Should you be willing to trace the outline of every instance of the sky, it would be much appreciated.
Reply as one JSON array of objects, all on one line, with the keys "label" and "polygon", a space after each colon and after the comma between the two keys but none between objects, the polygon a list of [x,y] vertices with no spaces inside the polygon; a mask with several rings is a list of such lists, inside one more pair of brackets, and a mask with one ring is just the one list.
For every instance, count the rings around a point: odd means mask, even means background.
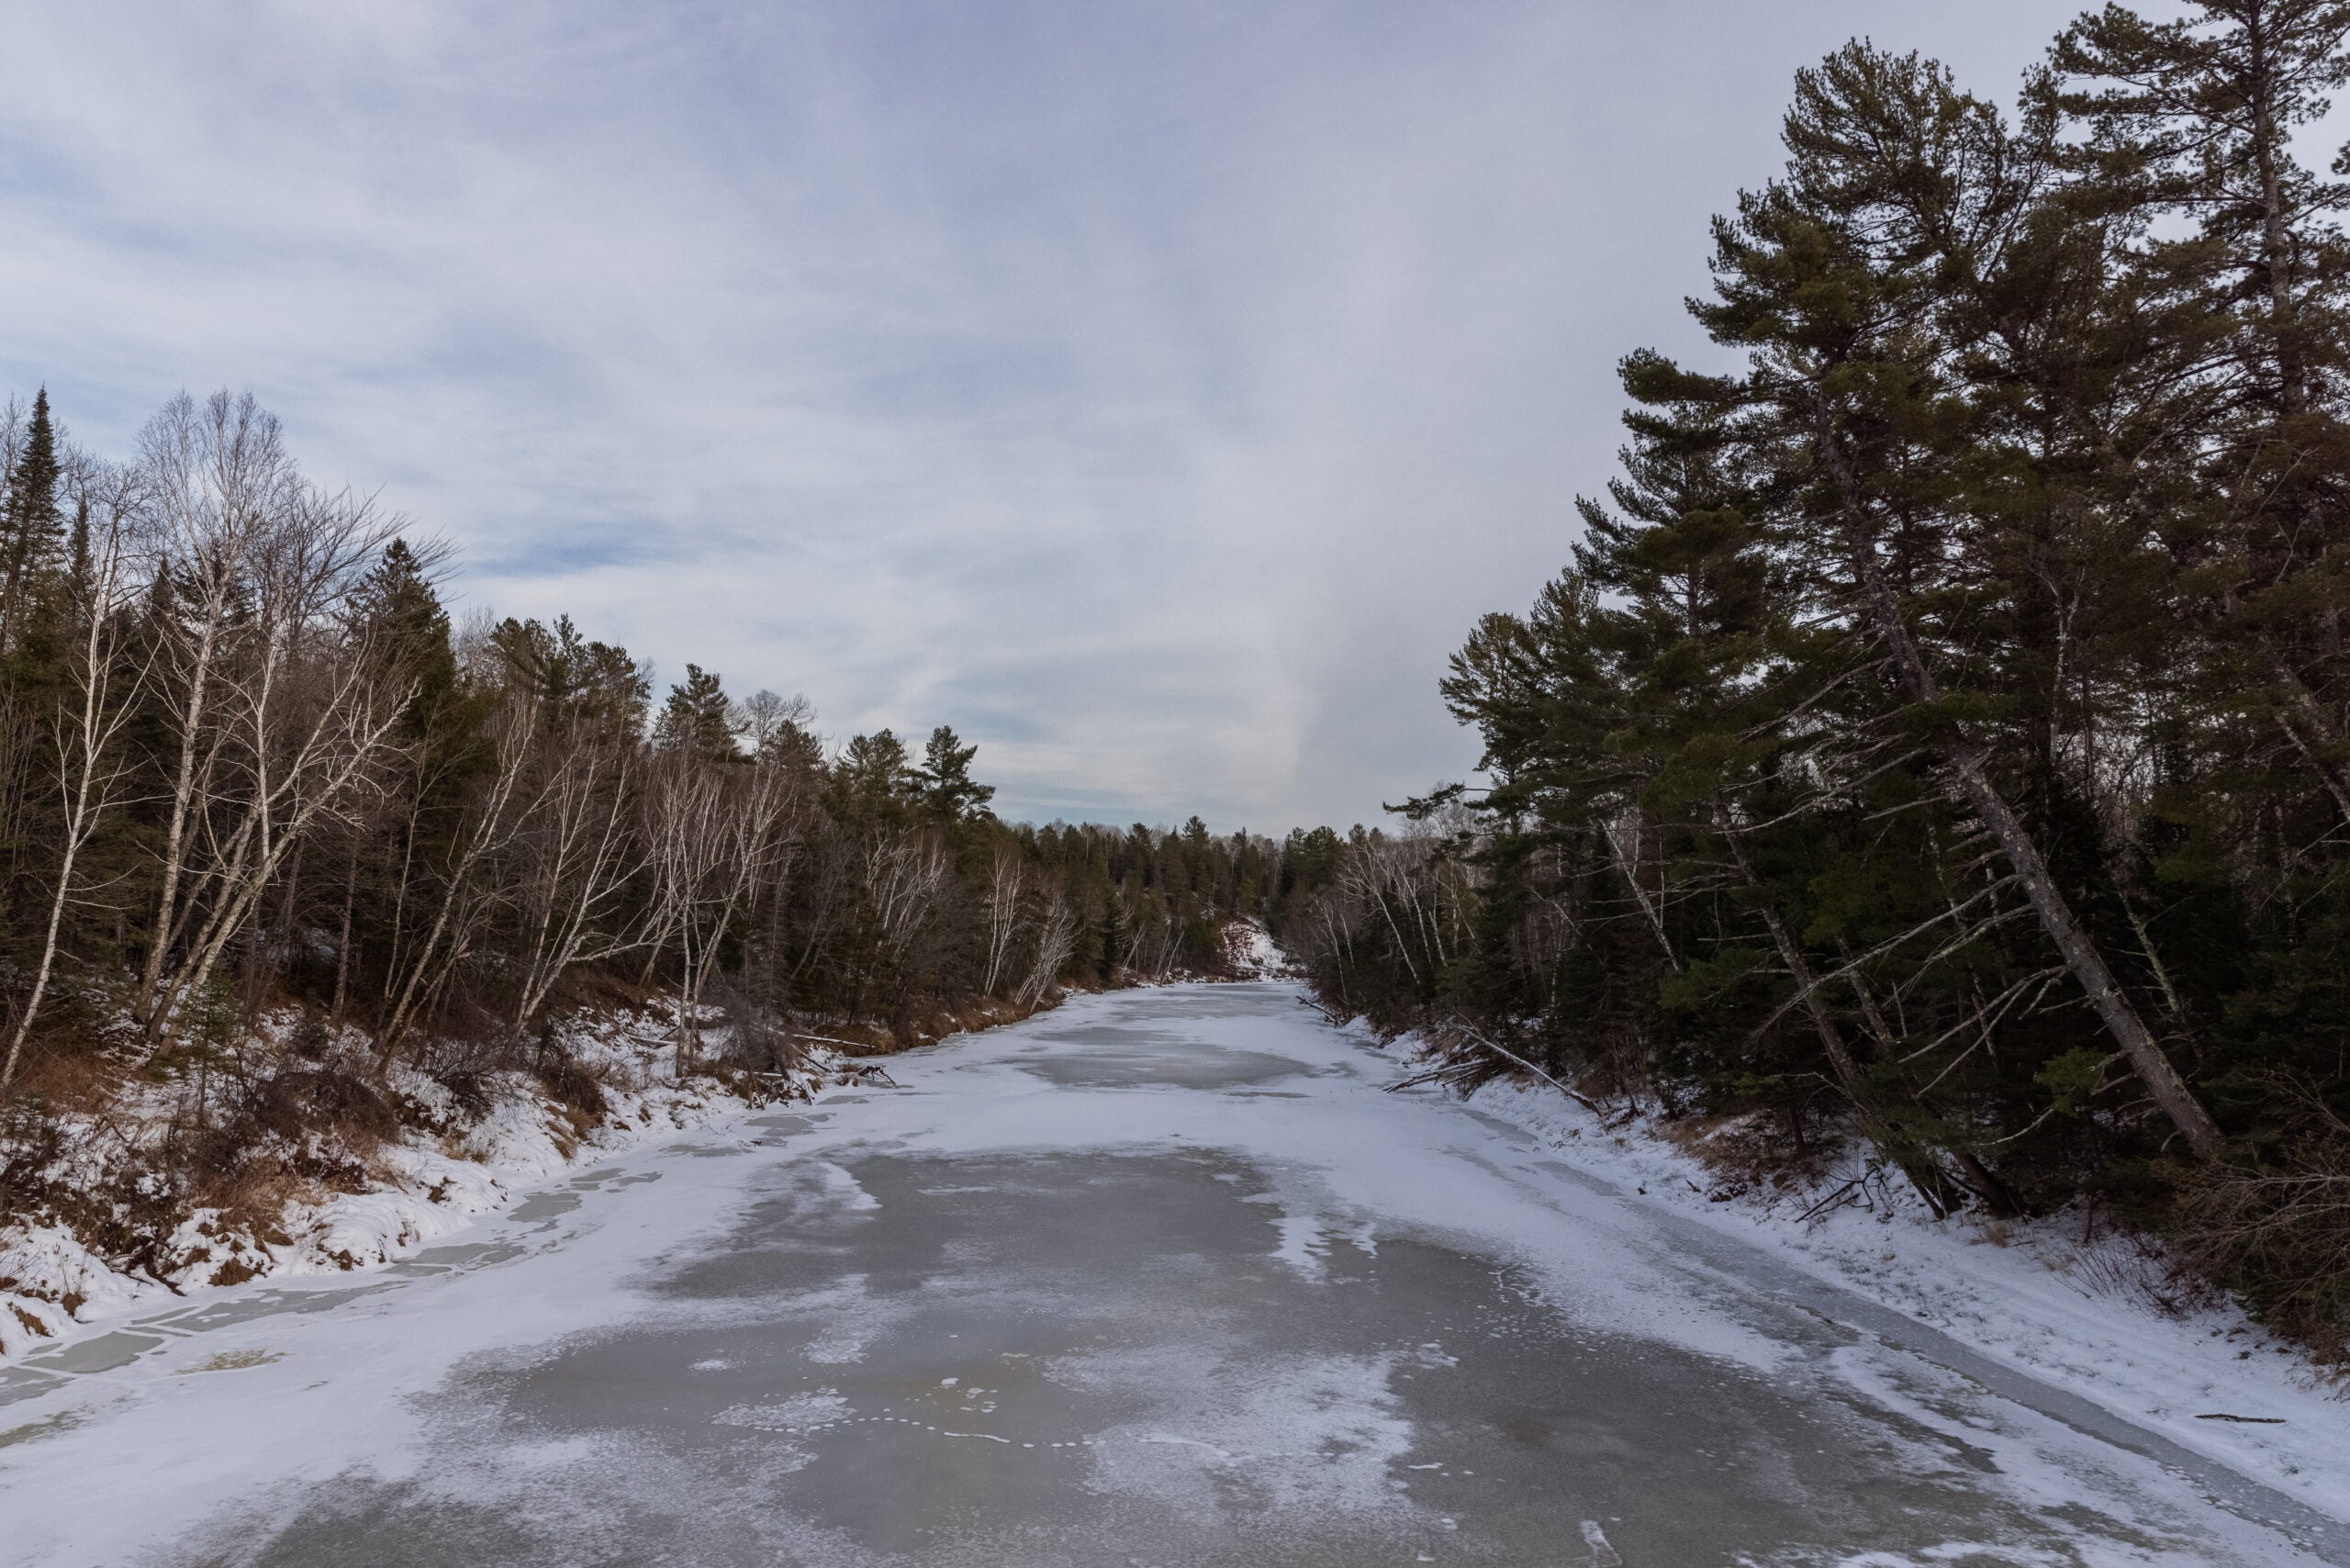
[{"label": "sky", "polygon": [[1568,557],[1575,495],[1604,487],[1618,443],[1616,361],[1641,345],[1704,358],[1681,301],[1706,287],[1707,219],[1777,167],[1776,128],[1795,70],[1856,35],[1945,59],[1975,91],[2005,98],[2076,6],[2030,0],[1094,0],[220,5],[77,3],[17,10],[0,65],[0,389],[46,387],[77,442],[118,455],[173,393],[249,388],[277,413],[313,478],[365,491],[457,548],[453,610],[574,619],[679,679],[688,660],[722,673],[730,690],[805,694],[827,735],[954,725],[1009,819],[1177,823],[1196,812],[1220,831],[1377,821],[1382,804],[1472,773],[1478,750],[1437,697],[1445,658],[1484,610],[1521,608]]}]

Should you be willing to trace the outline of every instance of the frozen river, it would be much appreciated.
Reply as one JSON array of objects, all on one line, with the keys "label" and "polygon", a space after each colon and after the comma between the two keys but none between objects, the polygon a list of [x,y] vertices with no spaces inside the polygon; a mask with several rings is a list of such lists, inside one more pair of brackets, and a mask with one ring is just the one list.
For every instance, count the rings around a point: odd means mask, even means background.
[{"label": "frozen river", "polygon": [[2286,1502],[1617,1193],[1503,1126],[1432,1094],[1384,1094],[1398,1068],[1265,984],[1123,991],[890,1062],[901,1088],[833,1092],[810,1111],[751,1114],[594,1169],[396,1270],[311,1286],[242,1286],[80,1347],[67,1375],[0,1406],[0,1562],[32,1564],[536,1564],[1348,1565],[1427,1562],[1542,1565],[2290,1563],[2344,1560],[2341,1540]]}]

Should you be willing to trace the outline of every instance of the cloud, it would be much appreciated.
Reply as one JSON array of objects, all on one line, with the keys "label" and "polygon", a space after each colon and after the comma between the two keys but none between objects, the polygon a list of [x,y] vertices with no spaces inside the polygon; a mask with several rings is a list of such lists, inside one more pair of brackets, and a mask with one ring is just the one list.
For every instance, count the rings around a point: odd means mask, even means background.
[{"label": "cloud", "polygon": [[2067,8],[2013,0],[1965,9],[1841,5],[1382,4],[627,6],[76,5],[18,17],[0,76],[0,297],[10,301],[0,370],[18,388],[44,380],[82,438],[119,451],[151,408],[179,387],[251,386],[281,413],[313,474],[365,488],[463,546],[467,602],[576,619],[677,674],[686,660],[815,700],[828,730],[956,723],[1013,813],[1255,825],[1357,820],[1475,761],[1434,695],[1443,658],[1480,610],[1521,604],[1566,555],[1572,492],[1604,483],[1616,441],[1613,361],[1643,342],[1690,347],[1678,300],[1703,286],[1704,217],[1774,165],[1772,136],[1791,69],[1858,30],[1943,51],[1992,91],[2007,86]]}]

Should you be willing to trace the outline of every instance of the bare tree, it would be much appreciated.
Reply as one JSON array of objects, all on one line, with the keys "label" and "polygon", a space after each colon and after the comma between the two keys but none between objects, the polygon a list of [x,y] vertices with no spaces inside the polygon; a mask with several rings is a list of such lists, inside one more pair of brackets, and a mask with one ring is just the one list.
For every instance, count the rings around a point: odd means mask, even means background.
[{"label": "bare tree", "polygon": [[366,499],[319,492],[303,482],[284,451],[278,422],[252,398],[221,392],[200,407],[184,394],[167,405],[142,432],[143,480],[172,611],[158,618],[164,654],[163,705],[178,743],[156,911],[134,1010],[157,1041],[168,1036],[173,1008],[204,985],[293,847],[321,816],[345,808],[381,760],[408,693],[387,687],[362,636],[333,618],[357,577],[398,528]]},{"label": "bare tree", "polygon": [[1458,860],[1439,853],[1439,836],[1425,823],[1413,823],[1407,832],[1394,836],[1377,833],[1348,847],[1337,867],[1337,886],[1347,896],[1376,914],[1388,926],[1398,954],[1416,985],[1427,984],[1448,962],[1466,936],[1467,877]]},{"label": "bare tree", "polygon": [[150,1033],[167,1038],[173,1008],[190,992],[200,992],[297,846],[324,819],[347,812],[381,782],[377,775],[396,746],[394,734],[414,685],[389,678],[364,632],[334,617],[359,572],[397,529],[365,502],[304,490],[252,554],[245,589],[252,609],[236,639],[238,657],[219,667],[216,725],[224,741],[206,776],[215,811],[203,813],[202,900],[190,898],[169,933],[185,941],[189,962],[149,994]]},{"label": "bare tree", "polygon": [[1170,920],[1161,917],[1138,924],[1129,944],[1125,967],[1136,975],[1149,980],[1161,980],[1173,969],[1182,939],[1182,931]]},{"label": "bare tree", "polygon": [[179,745],[161,870],[162,885],[136,1008],[152,1025],[155,1002],[181,920],[190,824],[222,737],[217,727],[207,729],[219,660],[237,618],[246,562],[295,481],[277,420],[248,396],[236,401],[218,393],[201,409],[185,392],[165,405],[142,431],[140,444],[171,613],[160,625],[169,662],[164,700]]},{"label": "bare tree", "polygon": [[996,995],[999,983],[1005,976],[1013,943],[1017,932],[1025,867],[1020,856],[1007,848],[997,853],[985,905],[987,919],[986,951],[980,990],[986,995]]},{"label": "bare tree", "polygon": [[744,740],[753,756],[765,756],[779,738],[791,729],[804,729],[812,722],[814,711],[805,696],[784,698],[770,690],[761,689],[738,705]]},{"label": "bare tree", "polygon": [[519,1038],[569,969],[631,952],[650,939],[643,928],[624,918],[626,890],[646,866],[645,851],[630,829],[633,748],[627,740],[590,734],[573,725],[549,742],[546,777],[514,839],[515,899],[522,913],[524,932],[512,1036]]},{"label": "bare tree", "polygon": [[1073,953],[1080,927],[1078,913],[1058,888],[1048,892],[1046,914],[1038,928],[1036,946],[1028,974],[1018,995],[1024,1005],[1035,1006],[1057,981],[1061,969]]},{"label": "bare tree", "polygon": [[[474,915],[491,900],[481,874],[493,856],[509,844],[537,802],[528,798],[522,785],[536,758],[539,728],[534,704],[520,690],[509,690],[491,726],[496,769],[470,815],[470,823],[447,869],[434,919],[425,937],[408,960],[394,1006],[382,1033],[380,1049],[394,1050],[419,1004],[462,959],[469,946]],[[543,768],[541,789],[553,787]]]},{"label": "bare tree", "polygon": [[935,914],[943,890],[953,873],[952,861],[934,833],[918,826],[874,831],[866,846],[866,884],[879,926],[883,946],[893,967],[902,967],[914,943]]},{"label": "bare tree", "polygon": [[658,940],[676,940],[681,962],[678,1012],[678,1058],[681,1070],[693,1060],[699,1047],[699,1018],[702,996],[730,930],[768,878],[784,848],[778,828],[790,803],[790,783],[781,767],[757,760],[746,765],[712,759],[681,745],[660,758],[646,790],[649,849],[655,879],[655,907]]}]

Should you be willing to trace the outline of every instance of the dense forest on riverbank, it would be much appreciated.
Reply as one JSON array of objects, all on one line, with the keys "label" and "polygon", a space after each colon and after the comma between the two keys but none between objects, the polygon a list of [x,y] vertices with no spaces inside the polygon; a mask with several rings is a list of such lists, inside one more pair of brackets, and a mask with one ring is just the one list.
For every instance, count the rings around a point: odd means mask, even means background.
[{"label": "dense forest on riverbank", "polygon": [[2185,1263],[2338,1356],[2350,1310],[2350,187],[2314,124],[2350,73],[2350,6],[2304,0],[2205,0],[2171,23],[2114,6],[2078,20],[2006,114],[1932,62],[1855,42],[1797,77],[1782,174],[1715,224],[1711,294],[1690,308],[1717,351],[1689,364],[1644,350],[1627,357],[1624,471],[1582,510],[1570,564],[1525,612],[1485,616],[1452,661],[1443,696],[1483,737],[1489,789],[1446,788],[1411,804],[1403,829],[1333,845],[1333,885],[1294,909],[1287,932],[1334,1006],[1449,1041],[1468,1075],[1521,1055],[1606,1098],[1729,1118],[1750,1181],[1810,1168],[1853,1143],[1938,1211],[2047,1212],[2081,1198],[2166,1232]]},{"label": "dense forest on riverbank", "polygon": [[315,1159],[314,1134],[387,1130],[401,1112],[387,1074],[413,1069],[478,1099],[496,1074],[532,1074],[555,1097],[597,1102],[549,1022],[566,1009],[663,1001],[675,1009],[677,1072],[778,1072],[811,1036],[881,1048],[1035,1008],[1064,988],[1223,969],[1230,923],[1280,918],[1281,846],[1248,833],[1004,823],[972,770],[976,750],[942,725],[918,754],[887,729],[828,747],[805,705],[762,691],[739,701],[696,666],[657,700],[647,666],[563,620],[452,621],[440,554],[368,501],[305,480],[272,413],[229,393],[168,403],[121,461],[75,448],[41,392],[0,420],[0,1191],[22,1214],[56,1195],[61,1119],[86,1126],[137,1107],[136,1182],[172,1192],[155,1224],[308,1170],[361,1178],[349,1162]]}]

